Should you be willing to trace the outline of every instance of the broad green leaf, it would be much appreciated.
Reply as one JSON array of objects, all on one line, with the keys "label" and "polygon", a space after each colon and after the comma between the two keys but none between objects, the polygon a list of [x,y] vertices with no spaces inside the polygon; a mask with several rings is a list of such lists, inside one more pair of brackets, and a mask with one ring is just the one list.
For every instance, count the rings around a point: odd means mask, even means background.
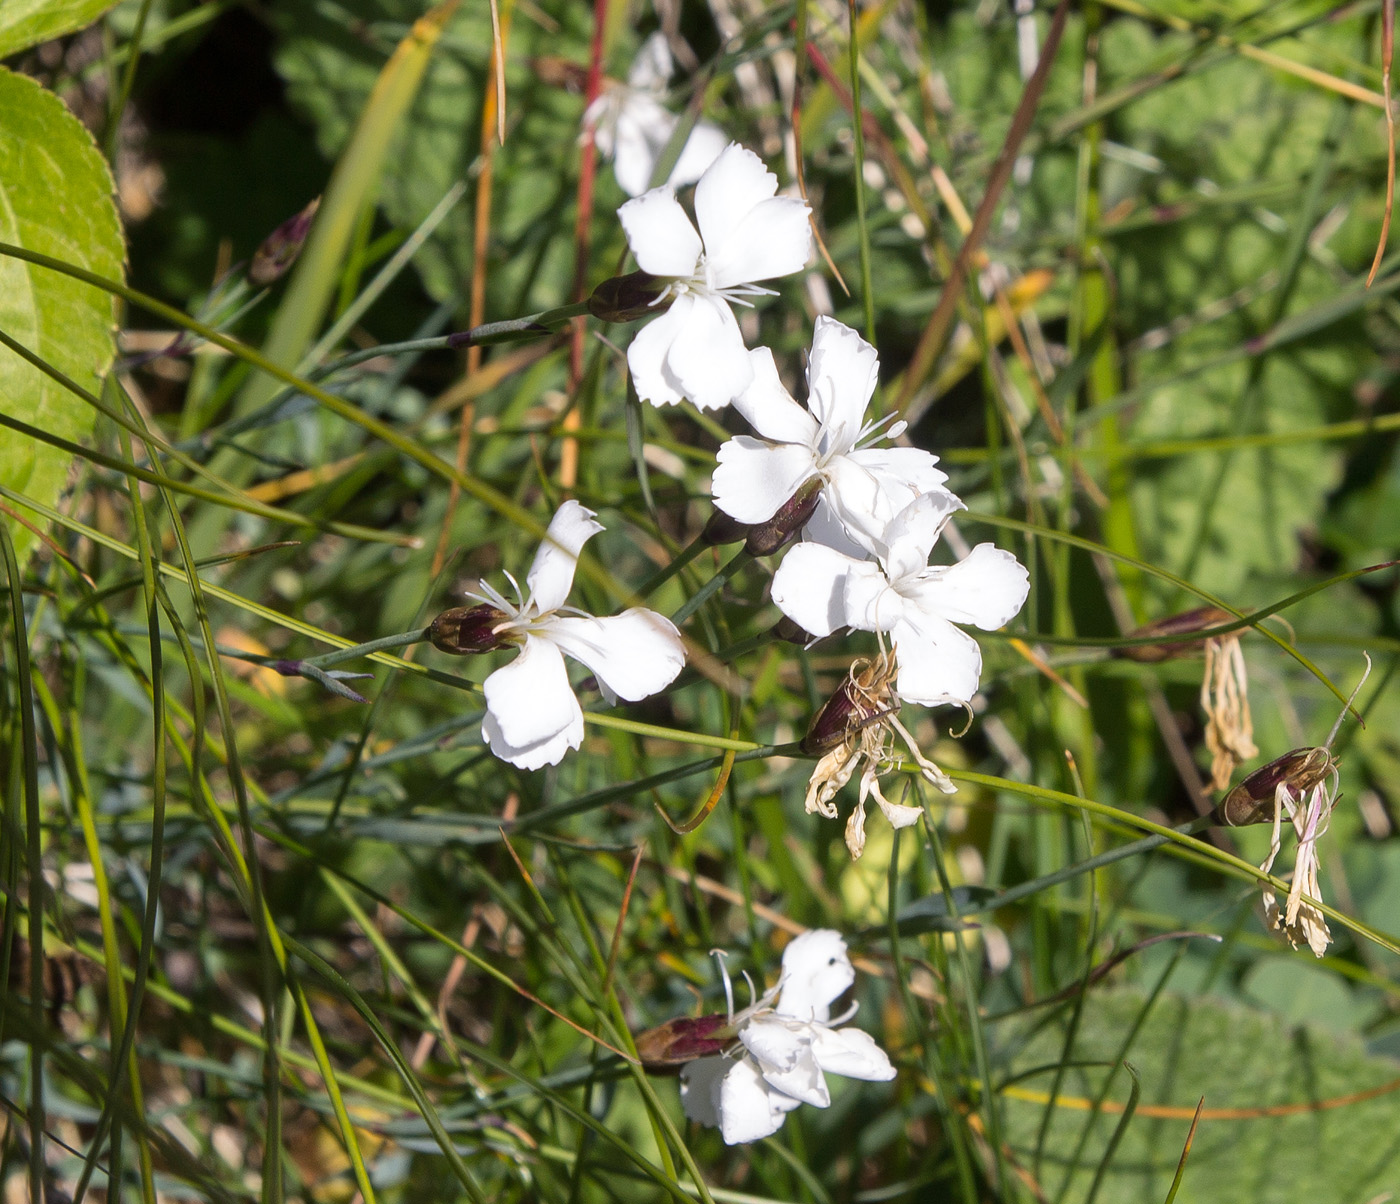
[{"label": "broad green leaf", "polygon": [[[1360,1041],[1317,1026],[1292,1027],[1275,1014],[1206,999],[1161,996],[1125,1056],[1140,1073],[1142,1097],[1097,1195],[1098,1204],[1134,1204],[1166,1198],[1197,1101],[1204,1095],[1206,1109],[1188,1160],[1181,1199],[1242,1200],[1265,1204],[1306,1200],[1313,1204],[1330,1204],[1369,1199],[1400,1181],[1400,1147],[1386,1137],[1400,1127],[1400,1091],[1331,1108],[1319,1105],[1397,1081],[1400,1062],[1369,1055]],[[1108,1071],[1093,1067],[1068,1071],[1049,1132],[1040,1181],[1048,1196],[1073,1204],[1083,1201],[1120,1114],[1100,1115],[1067,1192],[1059,1194],[1068,1161],[1090,1115],[1077,1100],[1092,1099]],[[1141,994],[1127,990],[1090,997],[1070,1059],[1078,1063],[1113,1060],[1146,1001]],[[1008,1140],[1019,1156],[1029,1157],[1045,1105],[1013,1097],[1006,1100]],[[1063,1032],[1047,1025],[1016,1052],[1012,1072],[1055,1063],[1062,1055]],[[1210,1117],[1211,1109],[1298,1109],[1244,1120]],[[1121,1104],[1128,1096],[1129,1077],[1120,1069],[1108,1098]],[[1048,1072],[1017,1083],[1017,1090],[1045,1092],[1052,1077]],[[1163,1104],[1179,1111],[1169,1116],[1151,1115]],[[1296,954],[1315,971],[1310,955]]]},{"label": "broad green leaf", "polygon": [[[123,275],[124,246],[109,169],[89,134],[58,98],[30,79],[0,70],[0,239],[115,279]],[[15,259],[0,259],[0,329],[88,390],[96,392],[113,358],[114,304],[109,294],[50,270]],[[88,404],[10,351],[0,347],[0,406],[10,415],[68,440],[80,440],[91,431],[95,414]],[[69,469],[70,456],[57,449],[8,431],[0,439],[0,482],[48,505],[58,498]],[[11,525],[21,562],[37,540],[26,527]]]},{"label": "broad green leaf", "polygon": [[0,6],[0,58],[5,58],[27,48],[85,27],[115,5],[116,0],[5,0]]}]

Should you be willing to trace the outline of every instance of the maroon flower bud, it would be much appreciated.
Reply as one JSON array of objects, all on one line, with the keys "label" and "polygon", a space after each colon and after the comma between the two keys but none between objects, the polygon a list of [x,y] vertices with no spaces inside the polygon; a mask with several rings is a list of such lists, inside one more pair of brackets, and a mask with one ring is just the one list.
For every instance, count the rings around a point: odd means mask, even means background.
[{"label": "maroon flower bud", "polygon": [[[1173,635],[1185,636],[1227,624],[1236,617],[1215,606],[1204,606],[1183,613],[1154,620],[1130,632],[1129,638],[1161,637]],[[1118,647],[1111,650],[1111,656],[1147,664],[1151,664],[1201,653],[1204,643],[1203,639],[1183,639],[1179,641]],[[1228,633],[1237,637],[1239,631]]]},{"label": "maroon flower bud", "polygon": [[670,298],[663,302],[659,300],[670,286],[668,282],[640,270],[625,275],[608,279],[599,284],[590,296],[587,303],[590,314],[606,322],[628,322],[665,312],[670,307]]},{"label": "maroon flower bud", "polygon": [[746,550],[753,556],[765,556],[777,551],[800,532],[815,512],[823,483],[821,478],[814,476],[804,483],[789,500],[781,506],[771,519],[752,528],[745,545]]},{"label": "maroon flower bud", "polygon": [[249,281],[258,286],[267,286],[279,279],[293,265],[303,246],[320,203],[320,197],[316,197],[301,211],[277,227],[263,242],[254,254],[248,272]]},{"label": "maroon flower bud", "polygon": [[698,1058],[720,1054],[734,1040],[735,1032],[725,1014],[714,1014],[695,1018],[678,1018],[634,1036],[638,1055],[644,1066],[651,1071],[673,1069]]},{"label": "maroon flower bud", "polygon": [[790,643],[804,646],[810,643],[816,638],[787,616],[783,615],[779,620],[770,630],[770,634],[773,638]]},{"label": "maroon flower bud", "polygon": [[1231,790],[1217,807],[1214,814],[1217,821],[1226,826],[1242,826],[1273,822],[1277,788],[1282,783],[1296,799],[1336,770],[1337,762],[1326,747],[1312,747],[1292,750],[1249,774],[1242,782]]},{"label": "maroon flower bud", "polygon": [[742,523],[721,510],[715,509],[699,536],[705,543],[713,546],[738,542],[746,539],[751,529],[750,524]]},{"label": "maroon flower bud", "polygon": [[497,633],[496,628],[509,617],[499,609],[486,602],[467,608],[460,607],[450,609],[435,617],[429,629],[429,639],[438,650],[453,655],[467,655],[483,653],[501,647],[510,642],[505,633]]}]

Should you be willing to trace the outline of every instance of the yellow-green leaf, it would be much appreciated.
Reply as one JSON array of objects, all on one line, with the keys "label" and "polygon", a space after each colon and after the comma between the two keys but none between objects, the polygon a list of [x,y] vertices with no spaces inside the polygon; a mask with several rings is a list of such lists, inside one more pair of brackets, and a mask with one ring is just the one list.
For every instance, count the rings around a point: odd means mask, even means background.
[{"label": "yellow-green leaf", "polygon": [[4,58],[29,47],[58,37],[89,25],[115,4],[117,0],[4,0],[0,5],[0,58]]},{"label": "yellow-green leaf", "polygon": [[[31,79],[0,69],[0,240],[112,278],[123,276],[124,248],[109,169],[90,135],[58,98]],[[0,258],[0,330],[86,389],[96,392],[114,357],[114,303],[109,294],[55,271],[13,258]],[[7,348],[0,347],[0,411],[67,440],[80,440],[91,431],[95,412],[80,398]],[[0,482],[45,504],[53,504],[62,490],[72,457],[60,450],[9,430],[0,435]],[[7,517],[21,561],[36,543],[34,533]]]}]

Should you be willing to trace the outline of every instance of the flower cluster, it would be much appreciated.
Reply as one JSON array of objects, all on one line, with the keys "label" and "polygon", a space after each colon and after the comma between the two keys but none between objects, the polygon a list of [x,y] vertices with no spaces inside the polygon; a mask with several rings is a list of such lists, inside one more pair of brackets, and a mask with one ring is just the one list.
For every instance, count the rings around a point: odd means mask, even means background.
[{"label": "flower cluster", "polygon": [[853,1027],[839,1027],[855,1013],[855,1006],[833,1021],[830,1005],[854,983],[854,972],[841,935],[831,929],[807,930],[784,949],[780,982],[744,1011],[734,1014],[731,1000],[726,1030],[738,1040],[731,1050],[687,1062],[681,1072],[681,1099],[686,1116],[702,1124],[719,1128],[726,1144],[751,1142],[775,1133],[782,1125],[787,1114],[804,1102],[823,1109],[831,1104],[825,1073],[870,1081],[888,1081],[896,1076],[889,1058],[868,1033]]}]

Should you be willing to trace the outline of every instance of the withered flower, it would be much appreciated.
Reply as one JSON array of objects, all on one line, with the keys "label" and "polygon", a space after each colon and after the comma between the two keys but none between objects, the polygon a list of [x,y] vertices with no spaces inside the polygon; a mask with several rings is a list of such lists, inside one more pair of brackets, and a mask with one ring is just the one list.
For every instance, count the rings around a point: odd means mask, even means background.
[{"label": "withered flower", "polygon": [[924,779],[944,793],[951,794],[957,789],[946,775],[920,752],[914,739],[897,718],[900,701],[893,686],[897,670],[893,653],[882,652],[872,660],[859,659],[851,665],[846,679],[816,715],[802,744],[803,751],[821,756],[811,776],[805,802],[806,811],[835,819],[838,814],[834,798],[864,761],[857,804],[847,821],[845,839],[853,859],[859,859],[865,844],[866,800],[873,796],[892,826],[899,829],[917,822],[922,813],[921,808],[892,803],[884,796],[878,778],[901,760],[894,750],[894,732],[901,736]]},{"label": "withered flower", "polygon": [[[1205,670],[1199,699],[1207,720],[1205,738],[1211,757],[1212,786],[1219,791],[1227,788],[1237,765],[1259,754],[1252,740],[1252,720],[1248,701],[1246,668],[1239,642],[1240,631],[1162,643],[1124,646],[1112,650],[1115,657],[1150,664],[1204,652]],[[1130,633],[1131,638],[1177,635],[1185,637],[1229,623],[1234,616],[1218,607],[1207,606],[1152,621]]]},{"label": "withered flower", "polygon": [[1339,762],[1330,751],[1346,712],[1370,673],[1371,661],[1366,657],[1367,668],[1322,746],[1294,749],[1250,774],[1221,801],[1214,816],[1228,827],[1271,822],[1272,830],[1269,853],[1260,868],[1263,873],[1269,873],[1281,849],[1282,818],[1286,815],[1294,829],[1298,847],[1288,895],[1281,911],[1275,893],[1266,886],[1262,896],[1267,925],[1283,933],[1295,949],[1305,942],[1317,957],[1323,957],[1331,937],[1324,915],[1314,901],[1321,899],[1317,843],[1326,830],[1337,799],[1340,781]]}]

